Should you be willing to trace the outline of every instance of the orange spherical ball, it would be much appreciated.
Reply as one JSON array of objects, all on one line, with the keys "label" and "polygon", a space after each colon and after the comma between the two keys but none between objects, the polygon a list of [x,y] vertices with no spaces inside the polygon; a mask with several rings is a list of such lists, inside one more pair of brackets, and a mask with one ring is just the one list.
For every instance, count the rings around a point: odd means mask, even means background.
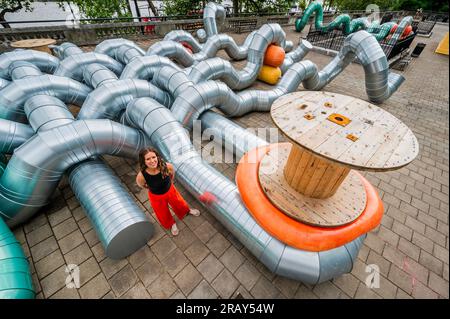
[{"label": "orange spherical ball", "polygon": [[279,46],[272,44],[270,44],[265,53],[264,60],[264,65],[272,66],[273,67],[277,67],[281,66],[285,58],[285,52],[283,48]]},{"label": "orange spherical ball", "polygon": [[390,33],[394,33],[398,27],[398,25],[396,24],[394,25],[393,26],[390,30]]},{"label": "orange spherical ball", "polygon": [[408,25],[404,30],[402,34],[403,37],[405,37],[409,35],[413,30],[411,25]]}]

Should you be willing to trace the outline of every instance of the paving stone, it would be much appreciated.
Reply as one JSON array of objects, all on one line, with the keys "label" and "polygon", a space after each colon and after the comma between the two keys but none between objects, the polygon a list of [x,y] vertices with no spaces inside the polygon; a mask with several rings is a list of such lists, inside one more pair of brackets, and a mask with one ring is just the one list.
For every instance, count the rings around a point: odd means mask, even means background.
[{"label": "paving stone", "polygon": [[208,282],[212,282],[223,269],[224,267],[220,261],[212,254],[209,254],[197,267],[197,269]]},{"label": "paving stone", "polygon": [[368,233],[368,235],[365,241],[365,245],[372,249],[379,254],[381,254],[383,251],[383,247],[384,249],[385,242],[377,236],[372,233]]},{"label": "paving stone", "polygon": [[319,297],[321,299],[335,299],[339,298],[342,293],[342,290],[341,290],[335,286],[332,282],[328,281],[323,283],[322,283],[315,286],[313,290],[313,293]]},{"label": "paving stone", "polygon": [[285,298],[292,298],[297,290],[300,284],[300,282],[280,276],[276,276],[273,282],[273,283],[281,292]]},{"label": "paving stone", "polygon": [[91,229],[91,230],[84,234],[84,238],[87,243],[88,243],[89,247],[93,247],[95,245],[100,242],[94,229]]},{"label": "paving stone", "polygon": [[141,282],[139,282],[121,297],[121,298],[128,299],[149,299],[150,297],[146,289]]},{"label": "paving stone", "polygon": [[446,236],[435,230],[427,226],[426,225],[425,236],[426,237],[430,239],[436,244],[440,245],[441,246],[445,246],[447,236]]},{"label": "paving stone", "polygon": [[80,245],[80,244],[84,242],[84,240],[83,236],[79,230],[76,230],[58,241],[58,243],[63,254],[65,254],[69,252]]},{"label": "paving stone", "polygon": [[29,247],[32,247],[53,235],[52,229],[48,223],[45,223],[45,224],[35,229],[27,234],[26,237]]},{"label": "paving stone", "polygon": [[148,259],[155,256],[148,246],[144,246],[138,250],[131,255],[127,257],[128,260],[131,266],[135,269],[139,268],[141,265],[145,263],[147,259]]},{"label": "paving stone", "polygon": [[82,286],[89,281],[94,277],[101,271],[99,266],[97,262],[94,257],[90,258],[79,265],[80,282],[80,286]]},{"label": "paving stone", "polygon": [[433,243],[431,240],[424,236],[419,233],[415,232],[413,234],[412,243],[416,245],[430,253],[432,253],[433,249]]},{"label": "paving stone", "polygon": [[367,259],[367,264],[374,264],[378,266],[380,270],[380,273],[386,276],[388,275],[391,262],[386,259],[372,250],[372,252],[371,250]]},{"label": "paving stone", "polygon": [[51,296],[66,285],[66,278],[68,274],[65,271],[66,268],[65,265],[62,266],[40,281],[40,284],[45,298],[49,298]]},{"label": "paving stone", "polygon": [[366,261],[370,251],[370,248],[363,244],[359,252],[358,257],[360,259],[364,262]]},{"label": "paving stone", "polygon": [[74,219],[73,218],[69,218],[67,219],[56,226],[53,227],[53,231],[57,240],[58,240],[70,234],[76,230],[78,230],[78,226]]},{"label": "paving stone", "polygon": [[41,279],[45,277],[60,267],[65,264],[64,259],[60,251],[59,250],[55,250],[55,251],[51,253],[42,259],[38,262],[34,264],[36,271],[38,275]]},{"label": "paving stone", "polygon": [[392,231],[397,234],[409,241],[411,241],[412,237],[413,231],[409,228],[400,223],[401,222],[394,221],[392,227]]},{"label": "paving stone", "polygon": [[299,287],[295,295],[294,296],[295,299],[318,299],[318,298],[310,289],[303,285]]},{"label": "paving stone", "polygon": [[406,240],[402,238],[400,238],[398,248],[399,252],[400,251],[409,257],[417,261],[419,260],[420,254],[421,249],[417,246]]},{"label": "paving stone", "polygon": [[178,236],[172,238],[172,240],[178,248],[184,251],[195,241],[199,241],[197,237],[190,229],[186,227],[182,232],[180,232]]},{"label": "paving stone", "polygon": [[423,250],[422,249],[420,256],[419,263],[431,271],[435,272],[437,275],[442,276],[443,272],[443,262],[432,255]]},{"label": "paving stone", "polygon": [[140,279],[143,283],[145,287],[149,286],[154,280],[158,278],[161,274],[166,273],[163,266],[161,264],[157,259],[155,256],[150,256],[145,263],[136,270],[136,273]]},{"label": "paving stone", "polygon": [[165,236],[152,245],[151,248],[152,251],[160,261],[164,259],[168,256],[170,255],[170,253],[176,249],[176,246],[172,239],[166,236]]},{"label": "paving stone", "polygon": [[84,299],[97,299],[101,298],[107,294],[111,289],[103,273],[99,273],[96,277],[91,280],[86,284],[80,288],[79,292],[81,297]]},{"label": "paving stone", "polygon": [[226,299],[231,297],[234,292],[239,286],[240,285],[239,281],[235,279],[231,272],[226,269],[224,269],[213,281],[211,284],[215,291],[217,291],[220,297]]},{"label": "paving stone", "polygon": [[207,243],[217,232],[217,230],[207,221],[206,221],[198,227],[199,228],[195,230],[197,236],[203,243]]},{"label": "paving stone", "polygon": [[190,247],[186,249],[185,254],[190,261],[191,261],[194,266],[196,266],[201,262],[203,261],[205,257],[209,254],[210,251],[208,249],[201,241],[197,240],[198,241],[193,242]]},{"label": "paving stone", "polygon": [[73,210],[72,211],[72,215],[77,222],[82,219],[86,217],[86,215],[82,207],[78,207]]},{"label": "paving stone", "polygon": [[398,288],[389,280],[385,278],[382,274],[379,278],[380,281],[379,288],[372,288],[376,294],[386,299],[394,299],[396,296]]},{"label": "paving stone", "polygon": [[189,295],[194,288],[199,284],[202,279],[202,277],[200,273],[191,265],[193,264],[188,264],[187,266],[183,268],[174,279],[174,280],[178,286],[185,295]]},{"label": "paving stone", "polygon": [[93,226],[89,218],[87,217],[84,218],[77,222],[77,224],[82,233],[84,234],[93,229]]},{"label": "paving stone", "polygon": [[164,259],[161,263],[165,268],[171,277],[175,277],[189,262],[188,260],[181,250],[177,248],[170,255]]},{"label": "paving stone", "polygon": [[181,290],[177,289],[179,290],[177,290],[171,295],[169,299],[186,299],[186,297],[181,291]]},{"label": "paving stone", "polygon": [[388,279],[407,293],[410,294],[412,293],[413,284],[413,280],[412,276],[400,269],[396,266],[392,264],[390,271]]},{"label": "paving stone", "polygon": [[99,262],[103,261],[107,256],[106,255],[103,247],[101,243],[99,243],[90,248],[92,252],[97,260]]},{"label": "paving stone", "polygon": [[48,223],[48,222],[47,218],[45,214],[39,214],[34,217],[28,223],[24,225],[24,230],[26,234],[27,234],[39,228]]},{"label": "paving stone", "polygon": [[168,298],[178,289],[175,283],[170,276],[166,273],[163,273],[155,279],[147,288],[148,291],[153,298],[161,299],[165,299]]},{"label": "paving stone", "polygon": [[198,286],[188,295],[188,299],[217,299],[218,295],[216,291],[209,285],[207,281],[203,280],[202,280]]},{"label": "paving stone", "polygon": [[412,296],[417,299],[436,299],[438,298],[438,294],[434,292],[426,286],[419,282],[417,282],[414,287],[413,291]]},{"label": "paving stone", "polygon": [[425,224],[414,219],[408,216],[406,219],[405,225],[410,228],[419,233],[424,234],[425,232]]},{"label": "paving stone", "polygon": [[433,255],[437,258],[444,262],[448,264],[449,260],[449,250],[442,247],[438,245],[434,245]]},{"label": "paving stone", "polygon": [[217,233],[208,241],[207,246],[216,257],[220,257],[227,249],[231,244],[230,243],[222,234],[218,233]]},{"label": "paving stone", "polygon": [[48,238],[31,248],[30,249],[31,254],[34,262],[37,262],[59,248],[57,243],[54,237],[53,236],[49,238]]},{"label": "paving stone", "polygon": [[47,215],[48,219],[49,222],[52,227],[54,227],[60,223],[64,221],[72,216],[72,214],[68,207],[67,206],[53,213]]},{"label": "paving stone", "polygon": [[[392,246],[396,247],[398,243],[399,239],[399,236],[390,230],[382,226],[381,225],[378,235],[379,237],[388,243]],[[380,252],[379,252],[380,254],[382,253]]]},{"label": "paving stone", "polygon": [[137,276],[130,265],[128,264],[112,277],[109,281],[111,287],[115,295],[119,297],[121,296],[130,289],[136,284],[138,280]]},{"label": "paving stone", "polygon": [[365,284],[361,283],[360,283],[355,295],[355,298],[358,299],[381,299],[381,297],[376,293],[375,289],[368,288]]},{"label": "paving stone", "polygon": [[63,300],[72,299],[80,299],[80,296],[76,288],[70,288],[64,287],[56,293],[51,296],[50,299],[65,299]]},{"label": "paving stone", "polygon": [[396,299],[412,299],[414,298],[402,290],[400,289],[397,290]]},{"label": "paving stone", "polygon": [[65,259],[67,264],[74,264],[79,265],[88,259],[93,255],[87,243],[83,243],[65,255],[64,258]]},{"label": "paving stone", "polygon": [[253,287],[250,291],[250,292],[254,298],[261,299],[274,299],[278,297],[281,293],[277,288],[273,286],[271,282],[263,276],[261,276]]},{"label": "paving stone", "polygon": [[360,282],[354,275],[350,274],[343,274],[337,278],[333,279],[333,284],[343,291],[345,293],[351,297],[354,297],[355,294]]},{"label": "paving stone", "polygon": [[100,262],[99,264],[106,278],[109,279],[128,264],[128,263],[126,259],[115,260],[108,258],[107,258]]},{"label": "paving stone", "polygon": [[245,258],[232,244],[219,259],[227,269],[233,273],[234,273],[239,266],[245,261]]},{"label": "paving stone", "polygon": [[449,298],[449,282],[437,275],[432,272],[430,274],[428,286],[434,291],[440,295],[446,298]]}]

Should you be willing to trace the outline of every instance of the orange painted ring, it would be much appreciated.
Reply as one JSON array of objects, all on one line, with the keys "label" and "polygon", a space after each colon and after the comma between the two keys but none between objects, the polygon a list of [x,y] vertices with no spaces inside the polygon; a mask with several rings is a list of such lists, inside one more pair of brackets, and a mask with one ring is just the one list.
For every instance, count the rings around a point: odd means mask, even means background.
[{"label": "orange painted ring", "polygon": [[270,234],[282,242],[288,245],[302,250],[311,251],[322,251],[332,249],[348,243],[378,226],[381,221],[384,209],[383,204],[376,190],[363,176],[358,173],[364,185],[367,195],[367,203],[364,211],[356,220],[349,224],[343,226],[328,228],[306,225],[295,220],[286,215],[270,202],[260,185],[258,172],[260,163],[264,156],[270,149],[275,148],[277,144],[270,145],[257,148],[249,152],[242,157],[237,168],[236,175],[236,183],[244,203],[257,222],[262,227]]}]

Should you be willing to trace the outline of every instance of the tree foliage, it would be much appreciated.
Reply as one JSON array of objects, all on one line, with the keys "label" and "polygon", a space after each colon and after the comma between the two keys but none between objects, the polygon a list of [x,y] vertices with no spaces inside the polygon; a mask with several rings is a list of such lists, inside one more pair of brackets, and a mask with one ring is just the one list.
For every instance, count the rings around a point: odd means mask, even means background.
[{"label": "tree foliage", "polygon": [[[98,18],[119,17],[130,17],[131,15],[129,4],[128,0],[71,0],[70,3],[75,4],[78,8],[82,18],[94,19]],[[61,1],[57,3],[59,3],[63,9],[68,2],[69,1]]]},{"label": "tree foliage", "polygon": [[26,11],[31,11],[34,9],[31,7],[31,3],[35,0],[0,0],[0,24],[5,28],[10,28],[10,26],[5,20],[5,15],[8,13],[13,13],[25,8]]}]

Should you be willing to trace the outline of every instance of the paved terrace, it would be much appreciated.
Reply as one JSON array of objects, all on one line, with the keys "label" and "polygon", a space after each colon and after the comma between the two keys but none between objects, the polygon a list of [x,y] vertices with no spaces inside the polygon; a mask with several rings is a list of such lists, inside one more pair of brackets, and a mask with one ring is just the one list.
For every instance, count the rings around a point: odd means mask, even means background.
[{"label": "paved terrace", "polygon": [[[239,293],[245,298],[449,298],[449,139],[448,117],[449,113],[449,57],[433,53],[439,41],[448,30],[448,26],[436,25],[432,38],[417,38],[412,47],[419,41],[427,44],[421,56],[413,61],[403,73],[407,79],[396,94],[380,106],[405,122],[415,132],[420,144],[420,154],[409,166],[390,173],[365,174],[381,195],[385,206],[385,213],[381,225],[369,234],[361,250],[351,273],[314,287],[280,277],[271,273],[182,187],[177,185],[190,204],[203,212],[199,218],[189,216],[179,223],[180,235],[175,238],[155,222],[155,234],[147,245],[126,259],[115,261],[105,257],[101,244],[66,180],[62,181],[51,205],[42,209],[41,213],[25,225],[14,231],[21,242],[30,261],[38,298],[233,298]],[[153,221],[155,218],[145,193],[134,184],[137,162],[118,158],[104,157]],[[359,64],[352,64],[325,89],[366,99],[363,70]],[[236,120],[245,127],[273,127],[268,113],[253,113]],[[79,265],[81,273],[81,289],[69,289],[65,287],[65,265],[70,263]],[[369,264],[378,264],[381,274],[380,289],[368,289],[365,284],[366,274],[365,267]],[[322,67],[330,61],[331,57],[312,52],[306,57]],[[233,181],[236,164],[214,164],[225,175]],[[290,26],[286,31],[289,39],[297,43],[299,35]],[[242,43],[246,35],[232,34],[238,43]],[[155,41],[138,43],[145,49]],[[260,82],[253,87],[270,88]],[[246,61],[235,64],[240,68]]]}]

